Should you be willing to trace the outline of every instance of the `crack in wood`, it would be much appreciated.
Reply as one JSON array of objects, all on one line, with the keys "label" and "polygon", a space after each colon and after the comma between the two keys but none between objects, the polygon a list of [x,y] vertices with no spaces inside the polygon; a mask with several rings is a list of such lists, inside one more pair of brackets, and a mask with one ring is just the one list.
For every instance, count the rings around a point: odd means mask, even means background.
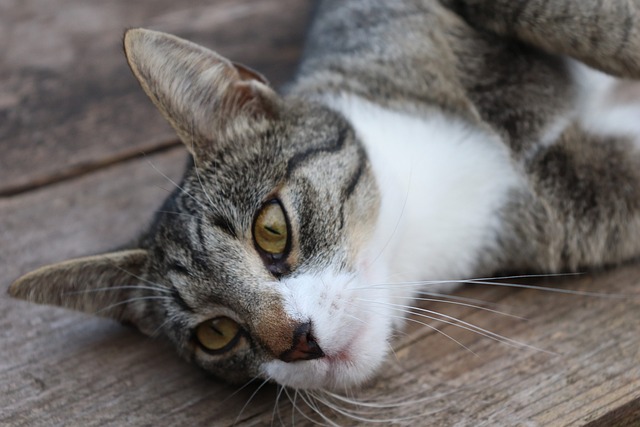
[{"label": "crack in wood", "polygon": [[150,148],[142,151],[131,151],[119,153],[111,157],[89,162],[83,163],[64,169],[59,173],[51,174],[41,177],[32,179],[29,183],[10,186],[0,190],[0,199],[15,196],[81,177],[92,173],[118,164],[150,155],[162,153],[181,145],[180,140],[171,140],[157,144]]}]

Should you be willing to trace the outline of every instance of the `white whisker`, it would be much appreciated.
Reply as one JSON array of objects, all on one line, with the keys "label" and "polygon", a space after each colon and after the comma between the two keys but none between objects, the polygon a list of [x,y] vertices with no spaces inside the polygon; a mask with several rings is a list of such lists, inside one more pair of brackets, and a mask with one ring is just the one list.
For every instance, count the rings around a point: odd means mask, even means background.
[{"label": "white whisker", "polygon": [[[442,335],[451,340],[475,356],[479,356],[477,354],[459,341],[443,331],[434,326],[418,320],[408,317],[389,314],[385,314],[392,318],[403,320],[419,324],[428,328]],[[435,318],[431,318],[431,320],[443,321],[441,322],[445,323],[449,323],[443,320]],[[380,313],[370,310],[366,310],[378,314]],[[398,311],[407,312],[406,311],[395,309],[394,310]],[[427,317],[426,315],[421,317]],[[414,314],[409,312],[407,313]],[[450,323],[454,325],[456,324]]]},{"label": "white whisker", "polygon": [[232,425],[236,425],[242,414],[251,401],[257,394],[263,386],[267,384],[271,379],[270,377],[263,381],[251,395],[247,401],[241,409],[238,415],[234,421]]},{"label": "white whisker", "polygon": [[286,389],[285,388],[285,393],[291,402],[292,402],[294,411],[292,411],[292,426],[294,426],[295,425],[294,420],[295,413],[296,411],[300,414],[306,419],[314,424],[321,425],[321,423],[316,420],[313,419],[306,414],[298,407],[297,403],[297,399],[299,392],[297,389],[292,390],[295,392],[294,397],[292,400],[291,397]]},{"label": "white whisker", "polygon": [[443,298],[455,301],[467,302],[472,304],[476,304],[485,307],[492,307],[495,309],[510,309],[514,308],[508,305],[496,303],[475,298],[463,297],[461,296],[443,293],[426,291],[418,291],[415,295],[423,295],[428,297]]},{"label": "white whisker", "polygon": [[157,213],[171,214],[180,216],[184,216],[196,219],[202,219],[202,217],[200,216],[193,215],[186,213],[170,211],[162,210],[158,210]]},{"label": "white whisker", "polygon": [[[284,386],[280,385],[278,385],[277,390],[277,395],[274,404],[274,408],[272,412],[271,425],[272,427],[273,425],[275,420],[276,410],[279,406],[280,397],[283,392],[284,388]],[[284,424],[280,418],[280,421],[281,425]],[[279,412],[278,410],[278,414],[279,416]]]},{"label": "white whisker", "polygon": [[133,285],[128,285],[124,286],[120,286],[106,287],[90,289],[68,292],[63,293],[62,295],[69,295],[90,293],[116,290],[129,289],[136,290],[136,289],[157,291],[167,293],[172,293],[169,289],[162,287],[139,286]]},{"label": "white whisker", "polygon": [[259,379],[259,377],[253,377],[235,391],[220,402],[221,405],[236,395],[255,381]]},{"label": "white whisker", "polygon": [[[513,276],[501,276],[482,278],[458,279],[432,280],[423,280],[372,284],[362,287],[365,288],[376,288],[381,287],[385,288],[389,287],[412,286],[424,286],[444,284],[459,284],[492,281],[516,279],[552,278],[576,276],[583,275],[583,273],[556,273],[554,274],[515,275]],[[558,290],[557,288],[541,287],[533,285],[521,285],[524,286],[529,286],[533,289],[547,290]]]},{"label": "white whisker", "polygon": [[140,281],[157,288],[164,289],[170,291],[170,289],[165,286],[163,286],[159,284],[146,279],[135,274],[114,264],[114,267],[134,278],[140,280]]},{"label": "white whisker", "polygon": [[175,320],[170,317],[169,318],[160,324],[160,325],[148,336],[152,338],[156,338],[163,327],[171,321],[173,320]]},{"label": "white whisker", "polygon": [[408,182],[407,189],[403,203],[403,205],[397,221],[395,226],[391,234],[377,256],[373,260],[372,264],[374,264],[382,255],[387,248],[390,243],[395,235],[398,229],[405,211],[409,196],[412,176],[413,169],[412,171],[412,167],[409,172]]},{"label": "white whisker", "polygon": [[399,397],[395,399],[389,399],[388,401],[378,402],[365,401],[357,400],[324,390],[322,392],[335,399],[340,400],[350,405],[368,407],[376,409],[380,409],[397,408],[405,406],[410,406],[422,403],[432,402],[436,400],[440,399],[444,396],[449,395],[453,392],[431,396],[419,399],[410,399],[406,396]]},{"label": "white whisker", "polygon": [[492,309],[477,305],[467,303],[452,301],[448,301],[443,299],[435,298],[413,298],[418,301],[432,302],[443,303],[461,306],[468,307],[492,313],[521,320],[528,320],[525,318],[512,314]]},{"label": "white whisker", "polygon": [[623,299],[631,297],[638,297],[638,295],[620,294],[612,294],[584,291],[580,291],[539,286],[533,285],[517,284],[496,282],[473,279],[471,280],[465,280],[464,283],[482,285],[486,285],[500,287],[506,287],[532,290],[571,295],[580,296],[613,299]]},{"label": "white whisker", "polygon": [[[426,309],[409,306],[370,300],[363,301],[387,306],[398,311],[441,322],[469,331],[512,347],[521,348],[527,348],[542,352],[549,354],[558,355],[556,353],[546,350],[524,343],[508,338],[452,316]],[[430,316],[422,313],[428,313],[434,315]],[[441,317],[432,317],[434,316],[439,316]]]},{"label": "white whisker", "polygon": [[333,421],[324,414],[312,400],[314,399],[309,395],[307,391],[301,391],[300,396],[307,405],[326,422],[330,425],[334,427],[341,427]]},{"label": "white whisker", "polygon": [[183,193],[189,197],[193,200],[205,210],[207,210],[205,208],[200,201],[182,187],[161,171],[155,166],[151,160],[147,160],[147,161],[156,172],[157,172],[171,183]]},{"label": "white whisker", "polygon": [[320,396],[312,393],[313,398],[326,406],[335,412],[357,421],[376,424],[385,423],[391,423],[411,420],[416,418],[419,415],[401,418],[366,418],[361,414],[371,414],[371,411],[364,410],[357,410],[341,408],[334,402],[324,399]]}]

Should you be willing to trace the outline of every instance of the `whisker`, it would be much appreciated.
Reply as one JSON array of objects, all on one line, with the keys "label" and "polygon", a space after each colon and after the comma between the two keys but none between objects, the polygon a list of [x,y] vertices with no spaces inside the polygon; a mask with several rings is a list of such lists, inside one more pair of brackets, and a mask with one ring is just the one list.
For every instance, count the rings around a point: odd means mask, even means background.
[{"label": "whisker", "polygon": [[[200,201],[182,187],[161,171],[155,166],[151,160],[147,160],[148,164],[157,172],[171,183],[183,193],[189,197],[193,200],[204,209],[206,210],[205,208]],[[145,156],[146,158],[146,153]]]},{"label": "whisker", "polygon": [[202,217],[182,212],[178,212],[162,210],[155,211],[159,213],[171,214],[181,216],[185,216],[196,219],[202,219]]},{"label": "whisker", "polygon": [[159,325],[149,336],[152,338],[156,338],[163,327],[171,321],[173,320],[170,316],[169,318]]},{"label": "whisker", "polygon": [[[295,416],[296,402],[298,392],[296,390],[294,395],[294,399],[293,400],[289,399],[292,403],[294,410],[293,412],[292,410],[292,419],[291,417],[292,423],[292,427],[295,426]],[[288,393],[286,393],[287,395],[289,397]],[[286,392],[286,390],[284,391]]]},{"label": "whisker", "polygon": [[362,323],[366,323],[366,322],[354,315],[348,313],[344,313],[345,316],[352,318],[357,321]]},{"label": "whisker", "polygon": [[402,418],[366,418],[358,414],[371,414],[371,411],[354,410],[350,410],[340,407],[335,403],[322,398],[321,396],[312,393],[312,396],[319,402],[336,412],[354,420],[369,423],[379,424],[382,423],[391,423],[411,420],[416,418],[418,415]]},{"label": "whisker", "polygon": [[[406,282],[393,282],[373,284],[362,287],[365,288],[389,287],[410,286],[422,286],[444,284],[455,284],[474,283],[478,281],[492,281],[516,279],[552,278],[576,276],[582,275],[585,273],[555,273],[551,274],[516,275],[512,276],[501,276],[482,278],[460,279],[432,280],[404,281]],[[547,289],[552,290],[559,290],[556,288],[548,288],[532,285],[522,285],[525,286],[530,286],[534,289],[539,289],[543,290]]]},{"label": "whisker", "polygon": [[313,419],[306,414],[300,409],[296,403],[299,391],[296,389],[292,390],[295,392],[294,397],[292,400],[291,397],[286,389],[285,388],[285,393],[291,402],[292,402],[294,411],[292,411],[292,426],[294,426],[295,425],[294,420],[295,413],[296,411],[300,414],[306,419],[314,424],[321,425],[321,423],[316,420]]},{"label": "whisker", "polygon": [[[451,336],[443,331],[434,326],[421,321],[404,316],[400,316],[389,314],[385,314],[389,317],[412,322],[426,327],[444,336],[460,346],[475,356],[478,357],[476,353],[456,339]],[[431,318],[431,320],[436,320],[449,323],[443,320],[435,318]],[[380,314],[374,311],[365,309],[366,310],[374,313],[375,314]],[[397,311],[407,312],[397,309],[391,308]],[[422,317],[427,317],[426,315]],[[409,312],[407,313],[414,314]]]},{"label": "whisker", "polygon": [[[385,283],[366,286],[356,289],[367,289],[399,287],[418,287],[443,284],[457,284],[462,285],[466,284],[477,285],[482,285],[520,289],[526,289],[538,291],[588,297],[592,297],[610,299],[615,299],[638,298],[638,294],[625,294],[581,291],[548,287],[544,286],[498,282],[481,279],[462,279],[458,280],[423,281],[392,283]],[[522,276],[523,278],[532,276]]]},{"label": "whisker", "polygon": [[557,273],[535,274],[516,275],[504,276],[498,276],[482,278],[476,278],[470,280],[492,280],[490,281],[499,280],[524,279],[547,278],[569,277],[574,276],[581,276],[587,274],[582,272],[569,272],[567,273]]},{"label": "whisker", "polygon": [[116,307],[120,305],[127,304],[131,302],[145,300],[152,300],[156,299],[167,300],[173,300],[169,297],[165,296],[148,296],[144,297],[138,297],[132,298],[112,304],[106,307],[100,309],[92,314],[97,315],[103,311]]},{"label": "whisker", "polygon": [[220,404],[221,405],[239,393],[248,386],[259,378],[257,377],[253,377],[248,381],[231,394],[221,401]]},{"label": "whisker", "polygon": [[[193,158],[194,163],[194,167],[199,184],[209,203],[212,208],[216,206],[212,199],[209,193],[203,184],[200,173],[199,174],[198,160],[195,155]],[[193,129],[195,129],[195,124],[193,120],[190,123],[190,144],[193,151],[195,153],[194,133]]]},{"label": "whisker", "polygon": [[[271,425],[272,426],[273,426],[275,419],[276,410],[279,406],[279,401],[282,393],[284,389],[284,386],[280,385],[278,385],[277,390],[278,390],[276,398],[274,404],[274,408],[272,412]],[[284,424],[280,418],[280,422],[282,426]],[[279,416],[279,412],[278,410],[278,414]]]},{"label": "whisker", "polygon": [[413,299],[419,301],[432,302],[443,303],[461,306],[468,307],[500,315],[513,318],[520,320],[529,320],[525,318],[517,315],[516,315],[500,311],[477,305],[467,303],[452,301],[448,301],[444,299],[434,298],[415,298]]},{"label": "whisker", "polygon": [[214,207],[215,205],[209,193],[204,186],[200,176],[199,169],[197,165],[197,162],[194,158],[194,167],[199,184],[202,190],[210,204],[211,207]]},{"label": "whisker", "polygon": [[167,287],[151,281],[137,275],[119,266],[114,264],[113,266],[123,272],[136,279],[140,280],[140,281],[159,289],[168,290],[166,291],[172,292],[170,291],[172,290]]},{"label": "whisker", "polygon": [[393,239],[399,227],[400,223],[405,211],[409,196],[410,192],[410,188],[412,179],[412,167],[409,171],[409,176],[407,188],[402,208],[399,216],[395,226],[391,234],[377,256],[373,260],[372,265],[382,256],[386,249]]},{"label": "whisker", "polygon": [[136,289],[158,291],[160,292],[171,293],[167,288],[159,287],[139,286],[129,285],[124,286],[120,286],[106,287],[90,289],[69,292],[65,292],[61,295],[69,295],[90,293],[108,291],[127,289]]},{"label": "whisker", "polygon": [[368,407],[376,409],[380,409],[397,408],[405,406],[410,406],[421,403],[434,402],[432,401],[438,400],[453,393],[454,392],[445,393],[434,396],[430,396],[419,399],[407,400],[408,396],[404,396],[389,400],[389,401],[380,402],[360,401],[325,390],[322,391],[333,398],[355,406],[359,406]]},{"label": "whisker", "polygon": [[[546,350],[508,338],[496,333],[492,332],[473,324],[445,314],[426,309],[409,306],[370,300],[363,300],[367,302],[388,306],[397,311],[401,311],[406,313],[449,324],[453,326],[470,331],[482,336],[513,347],[520,348],[527,348],[553,355],[558,355],[557,353]],[[421,313],[428,313],[436,316],[440,316],[443,318],[438,318]]]},{"label": "whisker", "polygon": [[426,291],[418,291],[415,295],[424,295],[428,297],[443,298],[455,301],[468,302],[468,303],[477,304],[486,307],[492,307],[495,309],[512,309],[513,307],[505,304],[501,304],[493,302],[483,300],[475,298],[463,297],[461,296],[443,293]]},{"label": "whisker", "polygon": [[251,395],[247,401],[241,409],[241,410],[238,415],[234,421],[232,425],[236,425],[243,412],[252,400],[262,388],[265,385],[271,380],[271,376],[263,381]]},{"label": "whisker", "polygon": [[638,295],[628,294],[603,293],[597,292],[581,291],[555,288],[532,285],[519,284],[496,282],[472,279],[473,280],[465,280],[464,283],[482,285],[486,285],[500,287],[505,287],[534,290],[555,293],[589,297],[593,297],[611,299],[625,299],[631,297],[638,297]]},{"label": "whisker", "polygon": [[313,401],[312,403],[312,397],[305,391],[301,390],[300,396],[307,405],[317,414],[325,421],[330,425],[334,427],[341,427],[326,416],[318,407]]},{"label": "whisker", "polygon": [[158,188],[168,193],[169,194],[173,193],[172,192],[172,191],[160,185],[156,184],[154,184],[154,187]]}]

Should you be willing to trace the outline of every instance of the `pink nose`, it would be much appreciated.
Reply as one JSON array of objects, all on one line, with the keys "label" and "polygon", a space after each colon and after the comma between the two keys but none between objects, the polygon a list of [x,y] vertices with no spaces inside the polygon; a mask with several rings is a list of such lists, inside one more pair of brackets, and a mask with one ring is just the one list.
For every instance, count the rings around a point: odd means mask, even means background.
[{"label": "pink nose", "polygon": [[287,363],[305,360],[310,360],[324,357],[324,354],[311,332],[311,321],[298,326],[294,332],[292,345],[291,349],[285,351],[278,356],[279,359]]}]

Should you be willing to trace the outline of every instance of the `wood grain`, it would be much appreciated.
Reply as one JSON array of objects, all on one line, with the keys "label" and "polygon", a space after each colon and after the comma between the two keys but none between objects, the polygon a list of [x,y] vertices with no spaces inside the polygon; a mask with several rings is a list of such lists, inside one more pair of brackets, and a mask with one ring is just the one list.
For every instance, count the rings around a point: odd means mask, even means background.
[{"label": "wood grain", "polygon": [[10,195],[63,179],[161,147],[177,143],[174,133],[152,106],[129,71],[121,47],[122,34],[126,28],[142,26],[173,33],[205,45],[233,59],[259,69],[277,86],[289,79],[299,55],[310,5],[308,0],[221,0],[204,2],[197,0],[147,0],[132,2],[113,0],[90,2],[79,0],[7,0],[0,3],[0,136],[0,195]]},{"label": "wood grain", "polygon": [[[43,264],[103,251],[126,242],[142,229],[172,185],[149,162],[173,179],[180,176],[186,157],[171,131],[148,102],[126,68],[120,49],[121,30],[129,26],[147,26],[184,36],[264,71],[276,84],[285,81],[295,62],[312,2],[293,0],[138,1],[7,0],[0,3],[0,196],[0,260],[0,426],[142,426],[211,425],[216,426],[313,425],[312,420],[324,422],[297,394],[295,410],[283,394],[276,405],[277,388],[268,384],[256,393],[257,383],[240,390],[206,377],[201,371],[179,359],[171,347],[115,323],[51,307],[38,306],[7,298],[6,290],[12,279]],[[543,280],[537,283],[568,290],[628,294],[626,298],[592,297],[486,286],[465,286],[455,295],[498,303],[505,310],[529,320],[521,320],[466,306],[423,302],[420,308],[442,312],[538,349],[507,345],[443,322],[426,322],[440,331],[415,323],[425,321],[414,316],[379,375],[355,396],[371,402],[394,401],[400,405],[375,410],[347,405],[346,410],[364,418],[395,419],[396,426],[640,426],[640,265],[632,264],[606,272],[572,278]],[[365,425],[323,405],[320,411],[338,425]],[[142,151],[153,153],[143,159],[136,156]]]}]

